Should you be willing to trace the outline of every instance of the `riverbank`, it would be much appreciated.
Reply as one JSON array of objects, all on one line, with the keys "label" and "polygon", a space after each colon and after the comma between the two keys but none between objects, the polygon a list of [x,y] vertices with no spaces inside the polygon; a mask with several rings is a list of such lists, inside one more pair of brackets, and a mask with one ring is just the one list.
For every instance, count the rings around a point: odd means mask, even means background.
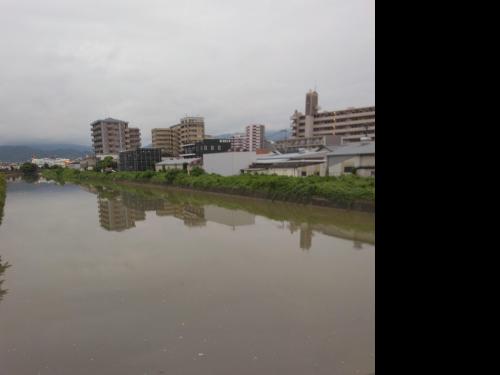
[{"label": "riverbank", "polygon": [[355,176],[329,177],[321,177],[313,176],[302,178],[281,176],[251,175],[230,176],[226,177],[212,174],[202,174],[197,176],[189,175],[181,171],[156,172],[152,171],[140,172],[117,172],[108,174],[90,171],[80,171],[69,169],[42,170],[42,176],[48,179],[64,182],[82,183],[95,181],[102,182],[151,184],[157,186],[172,187],[259,198],[281,201],[285,201],[374,212],[375,208],[375,182],[373,178],[363,178]]},{"label": "riverbank", "polygon": [[3,174],[0,174],[0,225],[2,222],[3,214],[3,210],[5,202],[6,192],[6,180]]}]

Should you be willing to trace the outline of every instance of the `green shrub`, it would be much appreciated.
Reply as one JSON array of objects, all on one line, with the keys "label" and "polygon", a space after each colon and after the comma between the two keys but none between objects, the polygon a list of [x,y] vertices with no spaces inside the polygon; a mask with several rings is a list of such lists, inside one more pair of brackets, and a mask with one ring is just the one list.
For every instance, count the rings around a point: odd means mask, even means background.
[{"label": "green shrub", "polygon": [[206,174],[205,170],[202,168],[198,166],[196,166],[191,169],[190,174],[192,176],[200,176]]}]

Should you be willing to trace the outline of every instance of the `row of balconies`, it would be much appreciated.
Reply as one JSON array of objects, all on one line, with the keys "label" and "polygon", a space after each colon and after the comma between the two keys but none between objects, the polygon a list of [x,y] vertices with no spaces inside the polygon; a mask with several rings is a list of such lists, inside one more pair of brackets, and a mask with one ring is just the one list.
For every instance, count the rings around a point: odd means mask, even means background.
[{"label": "row of balconies", "polygon": [[339,111],[335,112],[335,118],[339,118],[339,119],[352,117],[367,116],[375,116],[375,109],[374,107],[372,108],[366,108],[349,110],[343,111]]},{"label": "row of balconies", "polygon": [[356,127],[340,128],[336,127],[335,130],[336,133],[342,133],[356,131],[369,131],[374,132],[375,130],[375,126],[361,127],[363,126],[358,126]]}]

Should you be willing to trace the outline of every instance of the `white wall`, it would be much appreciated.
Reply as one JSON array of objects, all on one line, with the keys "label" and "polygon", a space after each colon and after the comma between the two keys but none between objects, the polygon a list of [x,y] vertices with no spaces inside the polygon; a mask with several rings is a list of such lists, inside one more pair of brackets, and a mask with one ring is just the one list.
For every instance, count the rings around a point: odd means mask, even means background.
[{"label": "white wall", "polygon": [[252,151],[247,152],[227,152],[204,154],[203,157],[203,169],[208,173],[214,173],[222,175],[222,176],[239,175],[241,170],[249,167],[256,159],[256,152]]},{"label": "white wall", "polygon": [[[344,174],[344,167],[354,167],[356,168],[364,166],[375,166],[375,155],[351,155],[349,156],[342,156],[328,157],[328,168],[330,176],[339,176]],[[361,176],[366,177],[371,175],[371,170],[367,169],[361,169],[356,173]]]}]

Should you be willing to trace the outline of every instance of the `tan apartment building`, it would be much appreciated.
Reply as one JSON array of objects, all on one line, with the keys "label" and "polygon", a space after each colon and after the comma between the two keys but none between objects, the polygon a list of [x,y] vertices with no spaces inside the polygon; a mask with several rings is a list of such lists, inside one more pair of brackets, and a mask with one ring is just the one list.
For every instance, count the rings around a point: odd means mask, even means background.
[{"label": "tan apartment building", "polygon": [[123,151],[133,150],[141,146],[141,141],[140,130],[137,128],[128,128],[128,122],[111,118],[107,118],[103,120],[97,120],[91,123],[91,132],[92,142],[95,154],[98,155],[118,154]]},{"label": "tan apartment building", "polygon": [[128,135],[129,141],[129,150],[135,150],[139,148],[141,148],[142,144],[141,143],[141,136],[140,129],[138,128],[127,128]]},{"label": "tan apartment building", "polygon": [[154,148],[161,148],[163,156],[175,156],[177,152],[179,140],[177,134],[177,130],[169,128],[153,128],[152,131],[152,143]]},{"label": "tan apartment building", "polygon": [[355,108],[348,108],[343,110],[319,112],[318,101],[318,92],[310,90],[306,95],[306,103],[305,114],[297,111],[291,116],[292,138],[309,138],[318,136],[337,135],[342,138],[342,143],[360,142],[362,137],[368,137],[374,141],[375,139],[375,106]]},{"label": "tan apartment building", "polygon": [[156,128],[152,130],[152,142],[154,148],[161,148],[164,155],[169,156],[180,156],[183,145],[193,144],[204,139],[205,135],[204,117],[185,117],[181,119],[179,124],[174,125],[169,128]]}]

